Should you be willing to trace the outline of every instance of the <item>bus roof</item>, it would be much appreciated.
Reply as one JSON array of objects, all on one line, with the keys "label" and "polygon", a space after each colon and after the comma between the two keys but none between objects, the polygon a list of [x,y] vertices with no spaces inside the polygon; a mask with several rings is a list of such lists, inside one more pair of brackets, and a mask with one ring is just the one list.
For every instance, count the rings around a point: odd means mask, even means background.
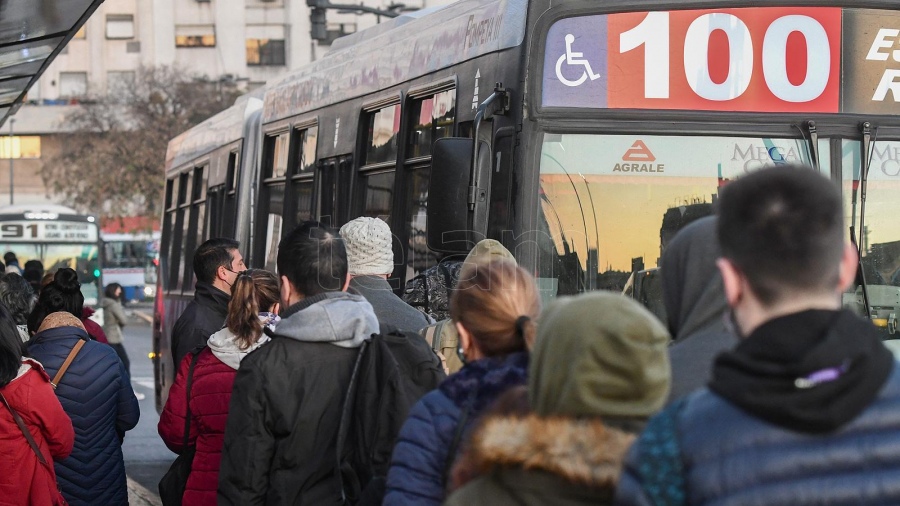
[{"label": "bus roof", "polygon": [[262,87],[238,98],[232,106],[206,120],[177,136],[169,142],[166,157],[166,174],[170,170],[181,166],[220,147],[241,139],[244,120],[246,116],[262,107],[262,98],[266,87]]},{"label": "bus roof", "polygon": [[270,122],[384,89],[482,55],[517,46],[523,42],[526,28],[527,0],[462,0],[418,16],[411,14],[346,37],[335,42],[336,47],[323,58],[266,86],[263,123]]}]

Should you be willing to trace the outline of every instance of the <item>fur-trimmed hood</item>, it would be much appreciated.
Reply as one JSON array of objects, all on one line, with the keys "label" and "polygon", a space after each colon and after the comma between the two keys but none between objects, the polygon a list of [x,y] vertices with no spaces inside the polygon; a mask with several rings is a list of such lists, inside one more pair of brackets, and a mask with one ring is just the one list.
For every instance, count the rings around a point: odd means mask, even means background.
[{"label": "fur-trimmed hood", "polygon": [[542,471],[557,476],[567,482],[597,489],[614,490],[618,481],[625,454],[635,439],[635,435],[604,425],[599,419],[579,419],[556,417],[541,417],[532,414],[524,417],[512,416],[497,416],[486,419],[473,435],[468,450],[457,465],[457,471],[468,476],[482,476],[498,469],[509,468],[519,468],[528,471]]}]

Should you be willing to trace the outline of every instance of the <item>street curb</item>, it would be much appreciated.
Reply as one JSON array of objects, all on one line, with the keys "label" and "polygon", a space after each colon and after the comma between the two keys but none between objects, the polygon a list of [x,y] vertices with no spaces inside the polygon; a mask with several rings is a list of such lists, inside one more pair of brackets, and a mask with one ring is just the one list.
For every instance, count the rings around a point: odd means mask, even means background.
[{"label": "street curb", "polygon": [[142,311],[138,310],[133,310],[133,314],[139,318],[144,320],[148,323],[153,323],[153,317]]},{"label": "street curb", "polygon": [[127,477],[127,486],[129,494],[129,504],[133,506],[162,506],[160,498],[155,494],[129,477]]}]

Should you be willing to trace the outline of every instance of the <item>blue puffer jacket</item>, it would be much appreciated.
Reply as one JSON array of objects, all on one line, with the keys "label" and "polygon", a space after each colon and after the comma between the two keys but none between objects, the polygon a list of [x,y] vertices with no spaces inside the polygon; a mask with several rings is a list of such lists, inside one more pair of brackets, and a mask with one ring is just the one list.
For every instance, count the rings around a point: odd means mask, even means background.
[{"label": "blue puffer jacket", "polygon": [[[496,398],[511,387],[527,384],[528,355],[525,351],[501,357],[495,357],[479,360],[466,365],[457,373],[447,378],[439,387],[422,398],[412,409],[398,436],[386,484],[385,506],[404,505],[439,505],[444,501],[446,494],[446,483],[452,463],[469,429],[482,411],[491,405]],[[462,431],[453,456],[449,455],[461,423]]]},{"label": "blue puffer jacket", "polygon": [[[822,436],[790,431],[751,416],[705,388],[687,397],[683,404],[675,404],[653,419],[629,453],[618,487],[616,504],[631,505],[680,504],[771,506],[785,505],[794,506],[830,504],[879,505],[900,503],[900,367],[895,363],[889,379],[873,403],[856,419],[832,433]],[[653,458],[638,459],[641,452]]]},{"label": "blue puffer jacket", "polygon": [[45,330],[33,336],[28,346],[29,354],[42,363],[50,378],[54,377],[79,338],[87,341],[67,370],[55,391],[65,412],[70,416],[75,430],[75,445],[70,456],[54,464],[60,489],[70,505],[124,505],[128,504],[126,479],[120,438],[137,424],[139,417],[139,407],[124,367],[113,348],[89,339],[87,333],[80,328],[65,326]]}]

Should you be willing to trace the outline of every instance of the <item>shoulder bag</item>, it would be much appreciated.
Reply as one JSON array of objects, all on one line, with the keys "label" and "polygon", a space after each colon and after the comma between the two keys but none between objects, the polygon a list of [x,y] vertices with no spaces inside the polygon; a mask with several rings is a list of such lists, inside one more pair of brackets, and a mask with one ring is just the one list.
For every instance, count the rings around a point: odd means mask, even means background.
[{"label": "shoulder bag", "polygon": [[190,396],[193,372],[195,365],[202,350],[196,350],[193,356],[189,367],[186,386],[186,393],[187,409],[185,418],[184,439],[183,451],[174,461],[159,483],[160,498],[163,506],[181,506],[187,481],[190,474],[196,450],[196,446],[189,446],[190,424],[191,415],[190,406]]},{"label": "shoulder bag", "polygon": [[[9,411],[17,425],[23,434],[29,445],[32,449],[41,465],[51,473],[55,480],[55,474],[39,448],[32,435],[25,425],[21,417],[11,406],[0,392],[0,400]],[[55,491],[53,505],[56,506],[64,506],[68,503],[57,488]]]}]

